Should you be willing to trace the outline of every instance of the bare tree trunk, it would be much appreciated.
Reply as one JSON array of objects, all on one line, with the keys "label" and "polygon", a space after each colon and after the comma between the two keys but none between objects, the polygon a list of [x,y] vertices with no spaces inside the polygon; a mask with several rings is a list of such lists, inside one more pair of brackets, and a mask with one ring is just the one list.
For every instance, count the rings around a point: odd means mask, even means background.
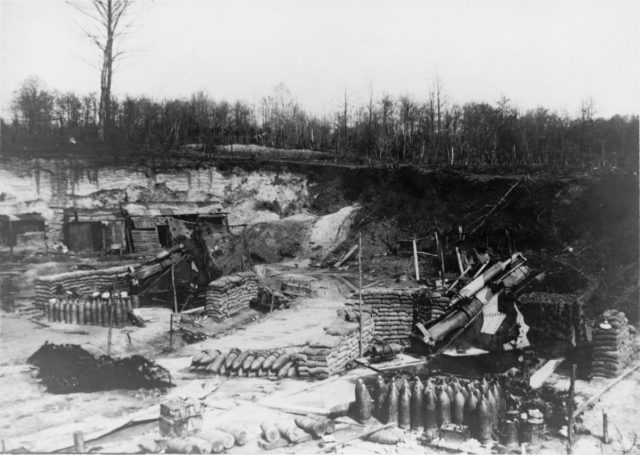
[{"label": "bare tree trunk", "polygon": [[[112,57],[113,41],[113,35],[110,33],[104,50],[103,63],[101,75],[101,90],[99,110],[98,121],[98,136],[100,141],[104,142],[108,135],[108,124],[110,117],[110,100],[112,72],[112,65],[113,61]],[[108,0],[109,6],[112,0]],[[109,22],[111,19],[111,15],[109,15]]]}]

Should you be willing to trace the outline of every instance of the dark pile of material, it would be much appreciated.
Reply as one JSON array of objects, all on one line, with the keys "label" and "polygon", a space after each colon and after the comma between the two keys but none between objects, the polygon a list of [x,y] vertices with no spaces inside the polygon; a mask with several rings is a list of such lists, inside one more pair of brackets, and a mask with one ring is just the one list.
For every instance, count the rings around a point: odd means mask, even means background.
[{"label": "dark pile of material", "polygon": [[115,359],[104,355],[97,358],[77,345],[56,345],[47,342],[26,361],[39,369],[38,375],[49,392],[59,394],[65,393],[88,392],[116,389],[130,389],[168,387],[172,385],[169,372],[164,368],[141,356],[137,355],[121,359]]}]

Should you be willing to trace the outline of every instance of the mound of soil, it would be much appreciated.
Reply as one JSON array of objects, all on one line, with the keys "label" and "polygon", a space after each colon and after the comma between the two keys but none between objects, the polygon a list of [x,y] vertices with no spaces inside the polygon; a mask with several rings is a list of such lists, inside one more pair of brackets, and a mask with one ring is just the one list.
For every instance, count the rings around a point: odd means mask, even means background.
[{"label": "mound of soil", "polygon": [[169,371],[142,356],[136,355],[121,359],[115,359],[104,355],[97,358],[77,345],[60,345],[46,343],[28,358],[27,362],[39,369],[38,376],[46,387],[49,393],[60,394],[118,389],[131,389],[168,387],[172,385]]}]

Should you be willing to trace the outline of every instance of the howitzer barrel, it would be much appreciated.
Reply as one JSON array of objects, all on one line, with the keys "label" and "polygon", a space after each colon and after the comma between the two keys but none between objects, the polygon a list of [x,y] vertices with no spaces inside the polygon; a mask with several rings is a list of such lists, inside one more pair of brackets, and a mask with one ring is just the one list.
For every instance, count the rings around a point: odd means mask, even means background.
[{"label": "howitzer barrel", "polygon": [[465,286],[457,293],[451,301],[451,304],[454,305],[464,299],[472,297],[474,295],[488,284],[493,279],[505,271],[511,265],[522,259],[522,255],[519,253],[515,253],[509,258],[503,261],[499,261]]},{"label": "howitzer barrel", "polygon": [[[462,328],[478,314],[491,298],[502,292],[506,288],[514,286],[526,279],[530,271],[525,264],[525,259],[518,252],[506,260],[497,263],[462,289],[452,300],[452,311],[426,330],[425,343],[434,344],[456,329]],[[494,287],[498,286],[499,290],[493,292],[489,286]]]}]

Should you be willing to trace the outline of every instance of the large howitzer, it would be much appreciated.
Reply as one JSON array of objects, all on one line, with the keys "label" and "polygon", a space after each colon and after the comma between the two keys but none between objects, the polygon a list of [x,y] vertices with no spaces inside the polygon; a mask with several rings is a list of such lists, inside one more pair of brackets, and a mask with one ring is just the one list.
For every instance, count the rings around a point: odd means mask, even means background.
[{"label": "large howitzer", "polygon": [[422,340],[428,345],[432,346],[439,342],[456,329],[462,330],[473,322],[488,302],[506,290],[512,289],[526,280],[530,274],[530,270],[526,264],[526,259],[519,253],[515,253],[510,257],[493,265],[458,291],[452,298],[450,307],[444,315],[430,324],[426,328],[420,323],[415,325],[422,334]]}]

